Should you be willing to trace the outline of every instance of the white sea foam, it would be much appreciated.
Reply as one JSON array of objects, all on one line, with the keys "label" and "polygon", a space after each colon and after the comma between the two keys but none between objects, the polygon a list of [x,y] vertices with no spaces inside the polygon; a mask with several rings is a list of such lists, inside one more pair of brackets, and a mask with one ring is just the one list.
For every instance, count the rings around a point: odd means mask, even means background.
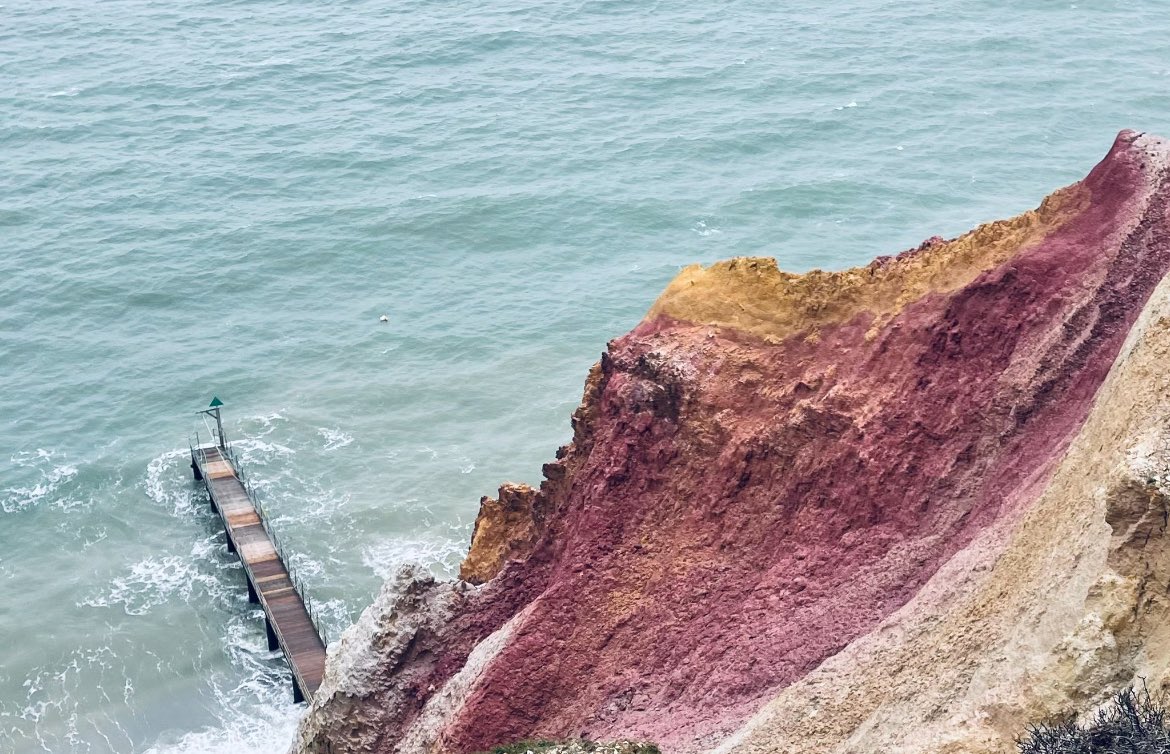
[{"label": "white sea foam", "polygon": [[[292,704],[289,673],[280,653],[267,650],[259,610],[247,605],[238,574],[239,562],[223,555],[222,535],[217,534],[196,538],[188,555],[164,555],[148,557],[127,566],[125,572],[77,604],[84,608],[120,608],[128,615],[141,616],[166,603],[178,601],[199,605],[199,609],[230,611],[223,643],[234,671],[225,674],[200,656],[190,657],[198,673],[208,675],[215,723],[180,734],[163,734],[147,751],[163,754],[219,753],[276,754],[286,751],[303,708]],[[31,676],[26,683],[28,702],[15,713],[27,723],[0,735],[0,746],[21,736],[31,737],[30,743],[46,750],[115,751],[141,750],[142,742],[134,742],[114,716],[79,715],[77,711],[87,709],[83,694],[70,696],[69,689],[93,689],[93,673],[112,676],[97,685],[104,703],[132,706],[136,687],[121,658],[110,650],[105,655],[77,656]],[[183,453],[171,452],[157,459],[145,485],[157,502],[175,504],[164,469]],[[153,658],[159,675],[183,675],[191,671],[177,668],[170,658],[143,651],[141,659]],[[300,558],[301,568],[316,570],[321,566]],[[340,608],[330,606],[328,614],[344,614]],[[87,676],[68,681],[85,670]]]},{"label": "white sea foam", "polygon": [[15,742],[21,740],[46,751],[93,751],[88,735],[84,735],[81,726],[86,725],[86,733],[91,729],[106,743],[109,751],[128,751],[133,743],[123,727],[107,714],[99,716],[86,715],[85,692],[94,693],[106,706],[114,702],[108,690],[114,688],[131,689],[120,701],[128,704],[133,692],[125,665],[112,646],[95,647],[75,647],[57,662],[34,668],[21,685],[24,698],[0,701],[0,717],[6,716],[13,721],[20,720],[24,723],[0,728],[0,749],[7,743],[16,749]]},{"label": "white sea foam", "polygon": [[345,447],[351,444],[355,440],[352,436],[342,430],[335,428],[318,428],[317,433],[325,439],[324,451],[330,451]]},{"label": "white sea foam", "polygon": [[286,553],[289,566],[296,571],[297,576],[301,579],[309,579],[324,575],[324,569],[322,564],[306,554],[298,552],[290,552]]},{"label": "white sea foam", "polygon": [[[190,604],[193,595],[200,593],[200,599],[214,604],[229,601],[231,589],[208,564],[216,548],[210,546],[211,538],[196,541],[189,556],[151,556],[129,566],[125,574],[111,579],[109,583],[77,603],[79,607],[121,607],[126,614],[136,616],[144,615],[154,608],[177,599]],[[225,564],[224,570],[238,570],[238,563]]]},{"label": "white sea foam", "polygon": [[148,754],[284,754],[291,744],[302,709],[298,706],[290,704],[282,707],[257,706],[247,710],[245,715],[235,720],[225,720],[222,725],[187,733],[177,740],[157,744],[146,750]]},{"label": "white sea foam", "polygon": [[[219,683],[212,685],[212,695],[215,701],[217,723],[178,736],[170,735],[162,737],[146,750],[148,754],[284,754],[292,741],[297,723],[304,710],[303,706],[292,703],[287,669],[277,652],[274,656],[264,648],[262,657],[248,664],[243,679],[231,685]],[[262,633],[253,631],[261,647],[265,644]]]},{"label": "white sea foam", "polygon": [[173,449],[153,458],[147,465],[146,476],[143,483],[147,496],[156,503],[171,508],[174,515],[182,517],[193,516],[197,510],[197,497],[193,495],[188,466],[189,453],[188,449]]},{"label": "white sea foam", "polygon": [[362,552],[362,563],[382,579],[390,578],[404,565],[408,563],[418,564],[430,569],[438,576],[450,576],[454,574],[465,552],[466,546],[465,540],[452,538],[396,537],[364,548]]},{"label": "white sea foam", "polygon": [[269,651],[261,627],[261,613],[257,608],[235,612],[228,623],[224,641],[235,671],[230,676],[213,678],[210,689],[217,723],[176,736],[163,736],[146,751],[153,754],[284,754],[293,738],[296,725],[304,708],[291,702],[291,676],[279,650]]},{"label": "white sea foam", "polygon": [[719,229],[708,225],[707,221],[698,220],[692,228],[692,231],[704,237],[722,233]]},{"label": "white sea foam", "polygon": [[237,559],[224,557],[222,535],[217,533],[194,540],[189,555],[165,555],[151,556],[129,565],[123,575],[114,577],[76,605],[88,608],[108,608],[120,605],[126,615],[141,616],[160,605],[177,600],[190,604],[193,598],[208,609],[229,609],[241,596],[239,578],[236,574],[242,567]]},{"label": "white sea foam", "polygon": [[272,412],[272,413],[251,417],[247,420],[260,423],[259,436],[266,436],[272,433],[276,428],[278,424],[285,421],[285,417],[279,412]]},{"label": "white sea foam", "polygon": [[296,454],[295,450],[283,444],[266,442],[256,437],[247,437],[232,441],[232,449],[239,453],[241,458],[241,463],[246,463],[251,460],[262,460],[273,457],[290,457]]},{"label": "white sea foam", "polygon": [[40,478],[30,484],[10,486],[0,491],[4,496],[0,501],[0,510],[6,513],[14,513],[39,504],[46,500],[51,501],[62,507],[72,507],[80,502],[68,496],[59,494],[60,488],[78,475],[78,467],[72,464],[58,461],[64,458],[64,454],[44,449],[16,453],[9,460],[16,467],[36,470]]}]

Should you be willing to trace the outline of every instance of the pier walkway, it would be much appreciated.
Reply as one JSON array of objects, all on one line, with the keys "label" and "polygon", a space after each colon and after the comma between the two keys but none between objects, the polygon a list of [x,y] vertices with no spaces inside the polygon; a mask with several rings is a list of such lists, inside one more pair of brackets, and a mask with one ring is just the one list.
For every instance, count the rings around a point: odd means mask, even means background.
[{"label": "pier walkway", "polygon": [[235,454],[223,438],[221,425],[216,444],[202,446],[197,440],[191,444],[192,469],[196,480],[205,483],[213,507],[219,515],[226,531],[229,551],[236,552],[245,568],[249,600],[263,607],[269,650],[280,648],[292,672],[294,701],[311,701],[322,681],[326,655],[326,644],[311,603],[286,561],[251,485],[245,479]]}]

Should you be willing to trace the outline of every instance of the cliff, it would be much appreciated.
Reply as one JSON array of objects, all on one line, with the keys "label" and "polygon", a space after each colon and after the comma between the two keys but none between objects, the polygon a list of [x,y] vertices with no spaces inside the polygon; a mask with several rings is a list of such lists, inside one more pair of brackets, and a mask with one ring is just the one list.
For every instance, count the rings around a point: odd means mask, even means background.
[{"label": "cliff", "polygon": [[485,498],[461,582],[442,583],[406,569],[331,650],[324,684],[298,733],[300,752],[474,752],[531,737],[654,740],[667,752],[1006,752],[1026,722],[1099,701],[1138,675],[1161,683],[1170,664],[1170,554],[1163,539],[1169,509],[1154,470],[1162,462],[1170,384],[1162,369],[1170,338],[1170,220],[1167,215],[1170,144],[1127,131],[1085,179],[1048,197],[1037,210],[852,270],[789,275],[767,259],[739,259],[681,272],[634,331],[612,342],[588,378],[570,442],[545,468],[540,490],[505,486],[498,500]]}]

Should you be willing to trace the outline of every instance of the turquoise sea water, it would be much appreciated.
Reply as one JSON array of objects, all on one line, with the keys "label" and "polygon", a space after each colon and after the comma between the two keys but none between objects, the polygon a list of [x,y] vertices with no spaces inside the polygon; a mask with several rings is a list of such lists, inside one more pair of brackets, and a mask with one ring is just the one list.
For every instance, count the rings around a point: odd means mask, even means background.
[{"label": "turquoise sea water", "polygon": [[464,550],[480,497],[505,480],[532,482],[563,440],[587,370],[609,339],[630,329],[681,265],[745,254],[774,255],[787,270],[849,266],[1032,207],[1049,191],[1083,176],[1123,126],[1170,133],[1170,23],[1160,2],[728,2],[293,2],[29,1],[0,6],[0,713],[0,752],[284,752],[297,716],[281,659],[270,651],[218,526],[190,481],[185,449],[192,413],[218,394],[227,404],[228,426],[334,633],[358,615],[387,573],[409,559],[450,574]]}]

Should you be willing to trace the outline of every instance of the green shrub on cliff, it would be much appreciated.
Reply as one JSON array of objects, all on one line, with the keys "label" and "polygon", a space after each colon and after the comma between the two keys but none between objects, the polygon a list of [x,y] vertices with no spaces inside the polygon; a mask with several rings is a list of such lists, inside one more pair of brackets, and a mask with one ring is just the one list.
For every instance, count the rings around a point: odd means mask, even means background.
[{"label": "green shrub on cliff", "polygon": [[484,754],[526,754],[531,751],[534,754],[547,754],[552,749],[558,746],[558,742],[545,740],[524,740],[507,745],[502,745],[494,747],[491,751]]},{"label": "green shrub on cliff", "polygon": [[1170,754],[1170,731],[1167,727],[1168,717],[1164,699],[1152,697],[1144,686],[1139,690],[1127,687],[1085,724],[1078,724],[1073,716],[1055,723],[1029,726],[1028,732],[1016,742],[1020,754]]},{"label": "green shrub on cliff", "polygon": [[655,744],[642,742],[624,741],[605,743],[600,743],[584,739],[569,741],[531,740],[520,741],[512,744],[496,746],[491,751],[482,754],[661,754],[659,749]]}]

